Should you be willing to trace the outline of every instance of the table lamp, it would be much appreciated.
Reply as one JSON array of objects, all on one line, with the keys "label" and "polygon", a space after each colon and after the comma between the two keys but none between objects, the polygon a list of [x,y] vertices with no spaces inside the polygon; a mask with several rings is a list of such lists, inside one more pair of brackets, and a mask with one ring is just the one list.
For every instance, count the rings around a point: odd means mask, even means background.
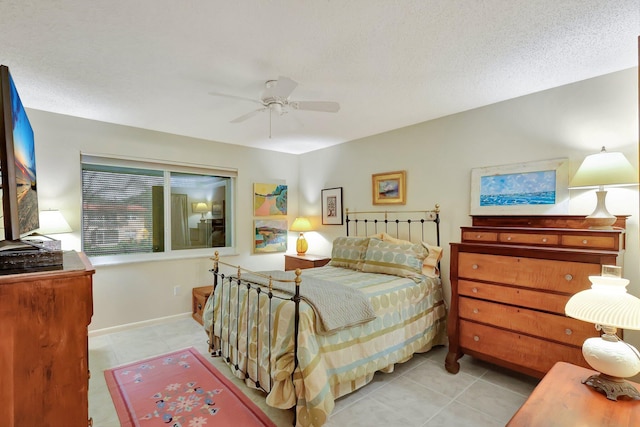
[{"label": "table lamp", "polygon": [[629,280],[620,277],[621,267],[613,266],[603,266],[601,276],[588,276],[592,284],[591,288],[577,293],[570,298],[565,307],[567,316],[595,324],[596,329],[603,332],[602,336],[589,338],[583,343],[582,352],[588,364],[600,373],[591,376],[582,382],[605,394],[608,399],[616,401],[621,395],[633,399],[640,399],[640,394],[635,387],[623,380],[640,372],[640,352],[634,347],[620,339],[616,334],[617,328],[636,330],[640,330],[640,300],[626,291]]},{"label": "table lamp", "polygon": [[201,213],[201,220],[199,221],[204,222],[205,220],[205,214],[210,211],[209,210],[209,205],[205,202],[195,202],[197,203],[192,203],[192,211],[195,213]]},{"label": "table lamp", "polygon": [[38,232],[44,235],[68,233],[73,231],[67,221],[59,210],[43,210],[39,212],[39,227]]},{"label": "table lamp", "polygon": [[298,238],[296,242],[296,246],[297,254],[301,255],[305,254],[308,248],[308,244],[304,236],[303,232],[311,231],[312,229],[310,222],[307,218],[303,217],[297,217],[291,226],[291,231],[296,231],[300,232]]},{"label": "table lamp", "polygon": [[50,209],[39,211],[39,227],[36,231],[22,239],[23,241],[51,250],[61,250],[61,241],[50,236],[53,235],[68,233],[73,231],[69,224],[59,210]]},{"label": "table lamp", "polygon": [[571,181],[569,187],[570,189],[583,188],[598,187],[597,196],[597,204],[595,209],[591,215],[587,216],[585,220],[590,229],[610,229],[617,219],[614,215],[610,214],[607,209],[605,204],[606,192],[603,186],[618,186],[633,185],[638,183],[638,178],[637,173],[624,155],[619,152],[607,152],[603,145],[601,152],[587,156],[582,163]]}]

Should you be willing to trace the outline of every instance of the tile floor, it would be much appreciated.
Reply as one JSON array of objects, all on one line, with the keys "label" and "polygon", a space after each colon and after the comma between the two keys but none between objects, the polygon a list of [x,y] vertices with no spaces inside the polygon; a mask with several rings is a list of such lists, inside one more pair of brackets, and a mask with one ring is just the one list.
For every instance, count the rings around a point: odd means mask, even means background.
[{"label": "tile floor", "polygon": [[[490,427],[504,426],[529,395],[538,381],[465,356],[461,360],[461,369],[457,375],[448,374],[443,367],[446,349],[441,347],[424,354],[417,355],[390,374],[377,373],[369,385],[338,400],[326,427],[360,426],[409,427],[461,426]],[[190,317],[180,317],[160,324],[89,337],[89,363],[92,374],[89,393],[89,411],[96,427],[120,427],[102,372],[108,368],[191,346],[207,356],[207,337],[201,326]],[[240,383],[220,359],[210,358],[213,364],[222,372],[237,383],[264,411],[278,426],[292,426],[292,412],[268,407],[261,392],[252,390]]]}]

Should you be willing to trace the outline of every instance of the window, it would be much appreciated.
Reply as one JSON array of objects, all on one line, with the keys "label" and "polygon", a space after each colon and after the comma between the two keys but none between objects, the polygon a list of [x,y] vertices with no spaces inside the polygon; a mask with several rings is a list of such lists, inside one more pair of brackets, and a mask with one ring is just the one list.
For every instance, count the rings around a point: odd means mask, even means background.
[{"label": "window", "polygon": [[82,250],[91,257],[162,253],[184,253],[199,249],[232,247],[233,223],[230,215],[236,172],[232,171],[182,165],[160,164],[142,161],[82,155]]}]

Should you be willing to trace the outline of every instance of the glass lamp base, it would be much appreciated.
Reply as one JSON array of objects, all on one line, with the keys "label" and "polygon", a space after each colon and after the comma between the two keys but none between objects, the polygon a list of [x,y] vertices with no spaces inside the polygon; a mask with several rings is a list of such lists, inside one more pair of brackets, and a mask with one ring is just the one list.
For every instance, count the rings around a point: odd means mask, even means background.
[{"label": "glass lamp base", "polygon": [[297,254],[300,255],[304,255],[306,252],[308,248],[308,244],[304,236],[301,232],[296,242],[296,246]]},{"label": "glass lamp base", "polygon": [[632,400],[640,400],[640,394],[635,387],[623,379],[609,376],[605,374],[599,373],[591,376],[582,382],[583,383],[606,395],[607,399],[617,401],[619,397],[626,397]]}]

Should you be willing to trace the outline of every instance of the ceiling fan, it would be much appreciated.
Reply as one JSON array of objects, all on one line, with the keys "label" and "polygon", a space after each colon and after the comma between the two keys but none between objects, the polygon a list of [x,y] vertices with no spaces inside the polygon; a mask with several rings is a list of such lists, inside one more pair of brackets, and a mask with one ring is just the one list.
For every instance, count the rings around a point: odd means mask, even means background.
[{"label": "ceiling fan", "polygon": [[[210,95],[218,96],[247,101],[259,104],[261,107],[238,117],[230,121],[230,123],[240,123],[256,115],[261,112],[269,111],[270,115],[270,129],[271,127],[271,116],[273,112],[279,115],[287,114],[289,108],[299,110],[325,112],[330,112],[334,113],[339,111],[340,107],[339,103],[328,101],[298,101],[290,100],[289,97],[294,90],[299,84],[288,77],[279,76],[277,80],[267,80],[265,83],[265,88],[262,93],[259,100],[221,93],[215,92],[210,92]],[[271,128],[268,136],[271,137]]]}]

